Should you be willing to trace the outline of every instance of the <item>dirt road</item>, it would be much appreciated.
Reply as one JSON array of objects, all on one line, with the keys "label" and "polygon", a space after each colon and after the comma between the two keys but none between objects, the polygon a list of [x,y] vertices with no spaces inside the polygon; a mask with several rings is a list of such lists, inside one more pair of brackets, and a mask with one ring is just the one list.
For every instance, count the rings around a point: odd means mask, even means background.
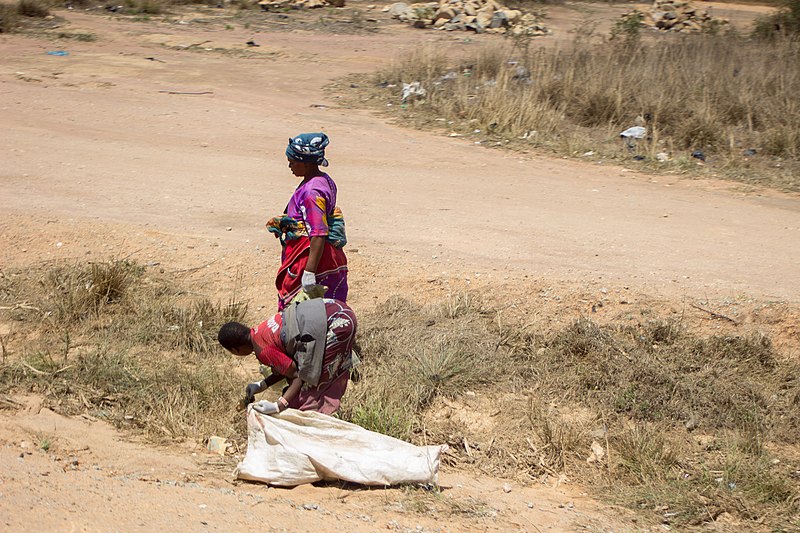
[{"label": "dirt road", "polygon": [[[724,184],[641,175],[621,168],[484,149],[459,140],[392,126],[371,112],[337,108],[337,97],[322,88],[341,74],[370,71],[425,39],[450,47],[473,46],[459,37],[392,26],[378,34],[346,35],[300,31],[271,32],[204,22],[187,12],[168,23],[123,21],[65,11],[68,31],[95,33],[97,42],[59,41],[38,37],[0,34],[0,162],[0,265],[24,265],[41,259],[128,255],[188,266],[219,260],[220,284],[230,284],[239,268],[251,275],[248,293],[266,304],[274,298],[257,287],[269,287],[278,246],[263,233],[262,222],[282,209],[295,184],[282,153],[288,136],[303,131],[325,130],[333,140],[328,154],[348,223],[356,303],[429,280],[473,281],[524,290],[533,283],[583,290],[622,287],[667,298],[753,298],[797,302],[800,297],[800,203],[797,198]],[[338,529],[354,531],[572,530],[583,525],[593,530],[638,530],[638,526],[615,509],[600,509],[573,487],[502,490],[502,481],[444,473],[445,497],[478,508],[440,522],[428,515],[408,514],[418,496],[399,490],[362,492],[334,487],[283,490],[229,484],[229,463],[217,465],[200,450],[156,450],[127,442],[97,421],[65,419],[36,407],[15,416],[2,415],[0,521],[8,531],[39,529],[70,531],[172,529],[198,531],[262,530],[287,531],[326,530],[334,519]],[[59,439],[46,451],[32,438],[55,431]],[[45,52],[63,49],[70,55],[53,57]],[[250,38],[261,46],[247,48]]]},{"label": "dirt road", "polygon": [[[643,286],[652,291],[682,295],[702,293],[797,300],[800,283],[800,209],[797,199],[742,191],[734,185],[697,183],[672,178],[641,176],[623,169],[480,149],[458,140],[394,127],[367,112],[336,108],[336,99],[321,89],[330,79],[347,72],[369,70],[423,39],[454,39],[448,35],[400,28],[379,36],[343,36],[297,32],[257,35],[262,45],[250,53],[243,44],[252,36],[243,30],[198,30],[194,25],[112,22],[86,15],[70,14],[72,32],[84,27],[98,36],[97,43],[70,43],[67,58],[46,55],[60,43],[4,35],[1,124],[4,133],[1,207],[6,213],[87,219],[222,240],[234,252],[263,238],[262,221],[281,210],[294,185],[281,151],[291,132],[325,129],[331,137],[330,171],[339,184],[352,244],[378,265],[393,265],[406,256],[430,273],[479,272],[486,276],[519,275],[581,283],[599,280],[608,284]],[[168,47],[204,42],[204,47],[247,52],[245,58],[222,52],[176,50]],[[176,95],[162,91],[212,92],[204,95]]]}]

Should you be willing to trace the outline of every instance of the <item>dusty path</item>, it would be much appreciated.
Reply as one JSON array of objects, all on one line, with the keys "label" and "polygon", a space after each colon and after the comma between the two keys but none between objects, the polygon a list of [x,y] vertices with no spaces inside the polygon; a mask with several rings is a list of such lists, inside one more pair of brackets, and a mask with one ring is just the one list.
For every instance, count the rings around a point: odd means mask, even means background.
[{"label": "dusty path", "polygon": [[[71,14],[72,29],[87,28],[99,36],[97,43],[70,43],[68,58],[45,55],[59,43],[3,35],[0,124],[6,140],[0,147],[2,195],[0,207],[6,213],[77,217],[127,224],[172,233],[225,239],[233,250],[264,238],[261,226],[266,217],[281,210],[293,186],[281,151],[290,132],[325,129],[332,138],[330,171],[341,187],[340,202],[348,216],[351,242],[377,264],[392,265],[405,255],[430,272],[475,271],[491,277],[519,271],[532,277],[579,283],[596,280],[675,294],[743,294],[796,301],[800,284],[800,206],[796,199],[738,192],[733,185],[711,186],[668,178],[649,178],[615,168],[479,149],[456,140],[387,125],[368,112],[309,107],[320,103],[336,105],[319,87],[344,72],[369,70],[422,38],[445,39],[441,35],[397,30],[376,36],[339,36],[301,32],[258,35],[262,45],[252,57],[169,49],[154,42],[175,45],[211,40],[206,46],[242,50],[249,34],[241,30],[205,30],[171,24],[109,22],[99,17]],[[160,93],[169,90],[214,92],[195,96]]]},{"label": "dusty path", "polygon": [[[230,481],[234,458],[223,459],[200,450],[178,450],[156,449],[121,440],[116,431],[92,417],[69,419],[42,408],[33,400],[25,411],[13,417],[0,414],[3,431],[0,441],[0,526],[7,532],[34,531],[264,531],[287,532],[335,531],[367,532],[380,530],[414,532],[503,531],[565,531],[583,528],[588,531],[620,530],[633,524],[628,512],[606,508],[601,511],[598,504],[567,485],[557,488],[507,486],[500,480],[451,474],[441,476],[442,493],[435,495],[406,489],[370,490],[339,485],[303,486],[291,490]],[[438,512],[419,512],[424,507],[439,508]]]},{"label": "dusty path", "polygon": [[[218,260],[218,284],[229,286],[240,268],[268,288],[275,262],[276,245],[261,229],[265,219],[281,210],[294,185],[281,154],[289,134],[323,129],[334,139],[329,152],[348,222],[355,302],[364,301],[437,278],[511,286],[523,294],[530,283],[576,288],[622,287],[666,297],[749,297],[796,302],[800,299],[800,202],[794,197],[742,191],[730,184],[700,183],[639,175],[616,168],[481,149],[457,140],[387,125],[372,113],[336,108],[336,99],[320,89],[331,79],[350,72],[369,71],[422,40],[441,40],[444,46],[463,46],[454,38],[400,27],[365,36],[292,32],[255,34],[259,49],[243,46],[255,33],[238,25],[231,30],[199,23],[175,24],[125,22],[66,12],[70,30],[96,33],[97,43],[64,42],[0,33],[0,266],[23,265],[45,258],[134,254],[187,267]],[[573,487],[502,490],[502,481],[444,472],[445,501],[477,510],[439,516],[409,512],[418,497],[399,490],[355,492],[336,487],[305,487],[290,491],[227,483],[232,462],[217,465],[201,450],[158,450],[126,442],[99,422],[65,419],[35,408],[12,415],[3,413],[0,435],[0,521],[7,530],[153,530],[228,531],[232,530],[319,531],[331,527],[346,531],[574,530],[584,525],[594,531],[643,529],[613,509],[600,509]],[[46,453],[33,442],[42,435],[58,437]],[[71,55],[56,58],[45,53],[65,46]],[[198,51],[175,48],[208,40]],[[171,94],[159,91],[212,92],[200,95]],[[260,296],[256,282],[246,290]]]}]

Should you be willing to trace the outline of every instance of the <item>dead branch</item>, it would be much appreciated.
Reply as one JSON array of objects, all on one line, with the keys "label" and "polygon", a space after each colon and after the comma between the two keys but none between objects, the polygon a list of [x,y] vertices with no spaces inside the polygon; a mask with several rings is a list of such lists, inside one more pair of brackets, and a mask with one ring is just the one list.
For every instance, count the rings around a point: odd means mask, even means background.
[{"label": "dead branch", "polygon": [[196,95],[213,94],[213,91],[201,91],[197,92],[183,91],[160,90],[159,93],[162,93],[178,95]]},{"label": "dead branch", "polygon": [[13,305],[14,306],[0,306],[0,310],[17,310],[15,309],[33,310],[41,313],[40,309],[25,302],[21,302]]},{"label": "dead branch", "polygon": [[730,317],[713,311],[702,307],[695,304],[691,304],[693,308],[700,310],[709,314],[712,318],[719,319],[727,320],[735,325],[739,325],[738,321]]},{"label": "dead branch", "polygon": [[33,372],[38,375],[46,375],[46,372],[44,372],[35,368],[26,362],[23,361],[22,364],[24,366]]}]

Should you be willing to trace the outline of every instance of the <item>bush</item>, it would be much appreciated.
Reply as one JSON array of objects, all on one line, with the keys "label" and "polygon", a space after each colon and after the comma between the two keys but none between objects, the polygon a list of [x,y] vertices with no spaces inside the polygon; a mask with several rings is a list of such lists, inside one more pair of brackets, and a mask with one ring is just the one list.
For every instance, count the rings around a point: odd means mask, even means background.
[{"label": "bush", "polygon": [[41,18],[48,17],[50,13],[48,4],[41,0],[18,0],[17,8],[20,15],[28,17]]},{"label": "bush", "polygon": [[9,33],[15,29],[19,21],[19,13],[16,5],[0,3],[0,33]]},{"label": "bush", "polygon": [[773,14],[759,18],[756,22],[752,33],[753,37],[764,39],[773,40],[779,37],[797,38],[800,34],[800,0],[787,0],[782,8]]}]

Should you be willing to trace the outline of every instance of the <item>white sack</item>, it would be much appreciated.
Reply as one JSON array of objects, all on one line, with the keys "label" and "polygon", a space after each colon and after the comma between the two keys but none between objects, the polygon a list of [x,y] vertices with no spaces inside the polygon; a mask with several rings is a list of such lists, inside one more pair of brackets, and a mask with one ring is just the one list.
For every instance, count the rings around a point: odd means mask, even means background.
[{"label": "white sack", "polygon": [[418,446],[384,435],[369,431],[359,426],[316,412],[290,409],[276,415],[264,415],[248,408],[248,445],[245,458],[237,467],[236,474],[239,479],[259,481],[279,486],[292,486],[322,480],[342,480],[367,485],[385,486],[404,483],[436,483],[440,461],[440,455],[446,446]]}]

